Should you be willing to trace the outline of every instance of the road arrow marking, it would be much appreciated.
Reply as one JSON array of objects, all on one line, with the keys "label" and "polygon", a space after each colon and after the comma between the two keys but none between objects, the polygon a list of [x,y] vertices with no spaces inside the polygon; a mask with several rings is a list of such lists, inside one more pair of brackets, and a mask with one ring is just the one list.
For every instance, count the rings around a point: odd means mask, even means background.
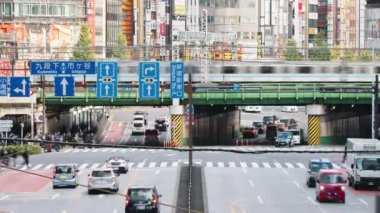
[{"label": "road arrow marking", "polygon": [[146,76],[148,73],[149,70],[150,72],[154,71],[154,67],[150,66],[151,67],[145,68],[144,73]]},{"label": "road arrow marking", "polygon": [[149,86],[147,88],[148,96],[151,96],[151,92],[152,88],[151,85],[147,85]]},{"label": "road arrow marking", "polygon": [[107,86],[106,84],[105,89],[105,95],[108,96],[109,89],[110,89],[108,84]]},{"label": "road arrow marking", "polygon": [[61,82],[60,81],[60,85],[62,85],[62,95],[65,96],[67,95],[67,90],[68,80],[67,82],[66,78],[63,78]]}]

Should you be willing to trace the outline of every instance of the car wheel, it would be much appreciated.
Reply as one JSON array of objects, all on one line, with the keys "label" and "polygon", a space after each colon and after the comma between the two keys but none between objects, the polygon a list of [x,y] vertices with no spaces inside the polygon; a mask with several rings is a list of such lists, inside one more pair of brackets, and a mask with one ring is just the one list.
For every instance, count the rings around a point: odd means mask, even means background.
[{"label": "car wheel", "polygon": [[345,198],[343,198],[342,202],[341,200],[342,204],[345,204]]},{"label": "car wheel", "polygon": [[307,184],[308,188],[311,188],[311,186],[308,180],[306,183],[306,186]]},{"label": "car wheel", "polygon": [[316,199],[317,201],[321,203],[322,202],[317,194]]},{"label": "car wheel", "polygon": [[57,186],[53,185],[52,189],[53,187],[53,189],[57,189]]},{"label": "car wheel", "polygon": [[89,195],[93,194],[93,191],[89,189],[88,192]]}]

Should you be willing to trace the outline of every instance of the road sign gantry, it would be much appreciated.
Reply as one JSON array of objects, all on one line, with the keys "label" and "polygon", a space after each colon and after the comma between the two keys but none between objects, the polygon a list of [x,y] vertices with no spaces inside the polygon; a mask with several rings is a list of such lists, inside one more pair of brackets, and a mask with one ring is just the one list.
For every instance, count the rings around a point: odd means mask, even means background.
[{"label": "road sign gantry", "polygon": [[118,67],[117,62],[100,62],[98,63],[97,84],[97,98],[116,98],[117,96],[118,80]]}]

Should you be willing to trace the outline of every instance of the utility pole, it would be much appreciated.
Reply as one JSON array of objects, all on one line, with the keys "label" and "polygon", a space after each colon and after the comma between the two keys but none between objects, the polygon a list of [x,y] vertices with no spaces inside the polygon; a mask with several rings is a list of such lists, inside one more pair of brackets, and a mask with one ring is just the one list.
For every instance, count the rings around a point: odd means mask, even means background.
[{"label": "utility pole", "polygon": [[374,84],[372,88],[373,97],[372,98],[372,139],[377,139],[378,137],[378,91],[379,93],[378,88],[379,85],[378,80],[378,75],[376,75]]},{"label": "utility pole", "polygon": [[188,84],[186,89],[187,95],[188,93],[189,107],[189,131],[188,138],[189,154],[189,168],[191,168],[193,163],[193,154],[191,148],[192,150],[193,142],[193,105],[192,101],[193,91],[192,80],[191,71],[193,70],[189,70],[188,77]]}]

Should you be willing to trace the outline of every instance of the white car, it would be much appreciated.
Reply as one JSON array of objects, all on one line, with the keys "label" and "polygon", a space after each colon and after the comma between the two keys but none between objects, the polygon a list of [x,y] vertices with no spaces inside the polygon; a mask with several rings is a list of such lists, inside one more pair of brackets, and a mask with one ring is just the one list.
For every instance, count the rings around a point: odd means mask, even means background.
[{"label": "white car", "polygon": [[245,106],[244,111],[247,112],[253,112],[260,113],[262,111],[262,107],[260,106]]},{"label": "white car", "polygon": [[114,169],[106,168],[97,168],[99,169],[94,169],[89,173],[88,178],[88,194],[93,194],[91,193],[95,191],[108,192],[108,190],[111,190],[116,193],[119,189],[119,181],[117,175],[113,170]]},{"label": "white car", "polygon": [[113,169],[113,170],[118,172],[121,173],[127,173],[129,169],[128,162],[124,157],[120,156],[114,156],[116,157],[111,157],[107,162],[106,167],[109,168]]},{"label": "white car", "polygon": [[292,133],[293,135],[293,144],[298,145],[302,144],[301,143],[301,131],[298,129],[291,129],[287,130],[287,131]]},{"label": "white car", "polygon": [[139,120],[135,120],[134,122],[133,120],[132,129],[132,134],[144,134],[146,129],[146,127],[144,121]]},{"label": "white car", "polygon": [[298,112],[298,107],[296,106],[283,106],[282,108],[282,112],[291,112],[295,113]]}]

